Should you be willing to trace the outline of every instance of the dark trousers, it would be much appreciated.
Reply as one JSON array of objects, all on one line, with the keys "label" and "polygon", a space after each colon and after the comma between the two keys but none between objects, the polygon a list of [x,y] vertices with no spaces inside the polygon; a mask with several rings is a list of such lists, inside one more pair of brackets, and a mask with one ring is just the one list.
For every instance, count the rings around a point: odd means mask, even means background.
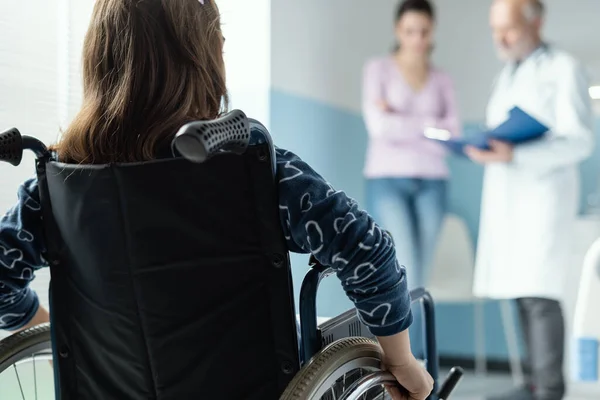
[{"label": "dark trousers", "polygon": [[517,301],[527,352],[527,356],[525,362],[526,382],[532,389],[536,400],[562,400],[565,393],[565,382],[563,372],[564,346],[564,320],[561,306],[558,301],[539,298],[521,298]]}]

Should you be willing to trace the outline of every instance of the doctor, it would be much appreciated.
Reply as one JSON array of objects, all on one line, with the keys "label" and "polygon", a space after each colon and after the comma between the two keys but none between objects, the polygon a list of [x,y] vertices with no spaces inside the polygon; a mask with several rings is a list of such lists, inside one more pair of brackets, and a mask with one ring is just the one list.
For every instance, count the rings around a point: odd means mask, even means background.
[{"label": "doctor", "polygon": [[538,0],[495,0],[491,9],[490,19],[493,36],[499,52],[506,65],[497,79],[487,110],[487,126],[494,127],[504,121],[513,105],[520,107],[550,128],[544,139],[515,147],[505,143],[492,142],[490,152],[471,148],[467,152],[474,161],[485,164],[485,172],[474,290],[477,296],[495,299],[517,299],[527,349],[530,372],[525,387],[497,399],[526,400],[561,400],[566,388],[563,375],[564,325],[561,303],[564,282],[569,268],[570,242],[579,203],[578,164],[589,156],[593,148],[591,102],[588,92],[588,83],[583,69],[572,56],[543,42],[540,35],[544,8]]}]

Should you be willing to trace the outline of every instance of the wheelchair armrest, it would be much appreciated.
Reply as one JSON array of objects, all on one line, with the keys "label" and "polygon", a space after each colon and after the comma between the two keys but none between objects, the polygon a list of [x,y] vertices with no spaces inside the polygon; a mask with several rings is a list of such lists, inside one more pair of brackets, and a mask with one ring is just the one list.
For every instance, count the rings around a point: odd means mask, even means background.
[{"label": "wheelchair armrest", "polygon": [[436,339],[435,320],[435,308],[433,299],[429,292],[423,288],[417,288],[410,291],[411,304],[419,302],[422,306],[423,319],[422,332],[425,338],[425,352],[424,352],[427,369],[431,376],[437,378],[439,371],[439,362]]},{"label": "wheelchair armrest", "polygon": [[311,268],[306,275],[302,283],[300,294],[299,306],[300,318],[301,346],[301,361],[304,363],[309,361],[321,348],[321,340],[319,333],[317,319],[317,308],[316,301],[318,288],[322,280],[328,276],[334,274],[334,269],[321,265],[311,254],[309,264]]},{"label": "wheelchair armrest", "polygon": [[[322,265],[311,255],[309,263],[311,268],[306,275],[302,283],[300,295],[300,308],[301,354],[302,363],[308,362],[321,348],[322,342],[317,321],[317,308],[316,301],[318,288],[322,280],[335,273],[333,269]],[[429,292],[422,288],[418,288],[410,291],[411,303],[419,302],[422,306],[423,316],[423,334],[425,338],[425,359],[428,372],[436,381],[439,374],[439,362],[437,350],[435,326],[435,309],[433,300]],[[434,386],[437,391],[437,381]]]}]

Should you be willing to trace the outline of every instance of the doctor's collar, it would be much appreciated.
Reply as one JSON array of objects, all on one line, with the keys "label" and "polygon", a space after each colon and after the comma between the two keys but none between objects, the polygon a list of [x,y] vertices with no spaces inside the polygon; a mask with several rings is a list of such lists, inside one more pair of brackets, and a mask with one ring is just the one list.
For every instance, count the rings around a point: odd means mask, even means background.
[{"label": "doctor's collar", "polygon": [[544,52],[548,50],[549,46],[547,42],[542,41],[539,45],[531,54],[531,56],[536,55],[540,53]]},{"label": "doctor's collar", "polygon": [[525,62],[530,59],[532,59],[536,57],[541,54],[545,53],[548,50],[549,46],[547,42],[542,41],[535,49],[522,59],[521,60],[517,60],[512,63],[513,67],[514,72],[515,71]]}]

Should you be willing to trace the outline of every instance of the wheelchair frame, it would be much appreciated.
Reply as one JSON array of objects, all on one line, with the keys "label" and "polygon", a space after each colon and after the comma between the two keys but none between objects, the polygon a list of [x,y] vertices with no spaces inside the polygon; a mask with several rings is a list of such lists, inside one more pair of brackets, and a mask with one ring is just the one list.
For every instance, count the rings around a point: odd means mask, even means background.
[{"label": "wheelchair frame", "polygon": [[[321,350],[342,338],[355,337],[373,338],[365,325],[361,322],[353,309],[339,315],[318,326],[317,321],[317,293],[321,280],[334,273],[333,269],[323,266],[311,257],[311,266],[302,283],[299,302],[300,324],[300,358],[301,364],[307,365]],[[193,162],[202,162],[219,153],[226,152],[242,154],[249,145],[268,143],[271,153],[273,177],[276,172],[275,148],[267,129],[256,120],[248,119],[240,110],[235,110],[215,122],[227,125],[228,120],[243,121],[243,128],[238,131],[239,123],[219,141],[209,141],[200,132],[214,121],[198,121],[182,127],[173,140],[173,152]],[[0,161],[5,161],[15,166],[21,163],[23,150],[30,150],[36,155],[36,170],[38,177],[43,216],[49,221],[53,219],[49,199],[48,187],[45,177],[47,163],[53,156],[42,142],[30,136],[23,136],[14,128],[0,135],[0,139],[7,138],[8,146],[0,140]],[[412,303],[419,302],[424,313],[423,330],[425,337],[425,356],[426,368],[435,381],[432,398],[438,390],[439,363],[435,338],[435,316],[433,299],[425,289],[416,289],[411,292]],[[462,375],[462,371],[457,370],[442,390],[447,397]],[[374,383],[390,382],[390,377],[380,374],[362,381]],[[239,139],[241,130],[245,130],[249,133],[247,142]],[[49,260],[52,268],[54,258],[50,247],[45,259]],[[55,356],[60,353],[52,340],[52,352]],[[50,229],[55,228],[55,224],[50,223],[45,226]],[[55,383],[59,377],[55,367]],[[51,325],[51,337],[55,338]],[[439,398],[444,398],[440,392]],[[52,235],[53,231],[45,234]]]},{"label": "wheelchair frame", "polygon": [[[302,283],[299,302],[301,339],[301,361],[305,363],[324,347],[343,337],[356,336],[374,338],[365,325],[361,323],[353,309],[349,310],[319,326],[317,324],[317,306],[316,301],[319,284],[325,278],[335,273],[333,269],[320,264],[311,256],[311,268],[306,275]],[[433,299],[425,289],[420,288],[411,291],[410,295],[413,303],[417,302],[421,304],[424,316],[423,321],[423,329],[425,337],[425,361],[427,370],[436,382],[433,390],[437,392],[437,381],[439,373],[439,360],[435,337],[435,312]]]}]

